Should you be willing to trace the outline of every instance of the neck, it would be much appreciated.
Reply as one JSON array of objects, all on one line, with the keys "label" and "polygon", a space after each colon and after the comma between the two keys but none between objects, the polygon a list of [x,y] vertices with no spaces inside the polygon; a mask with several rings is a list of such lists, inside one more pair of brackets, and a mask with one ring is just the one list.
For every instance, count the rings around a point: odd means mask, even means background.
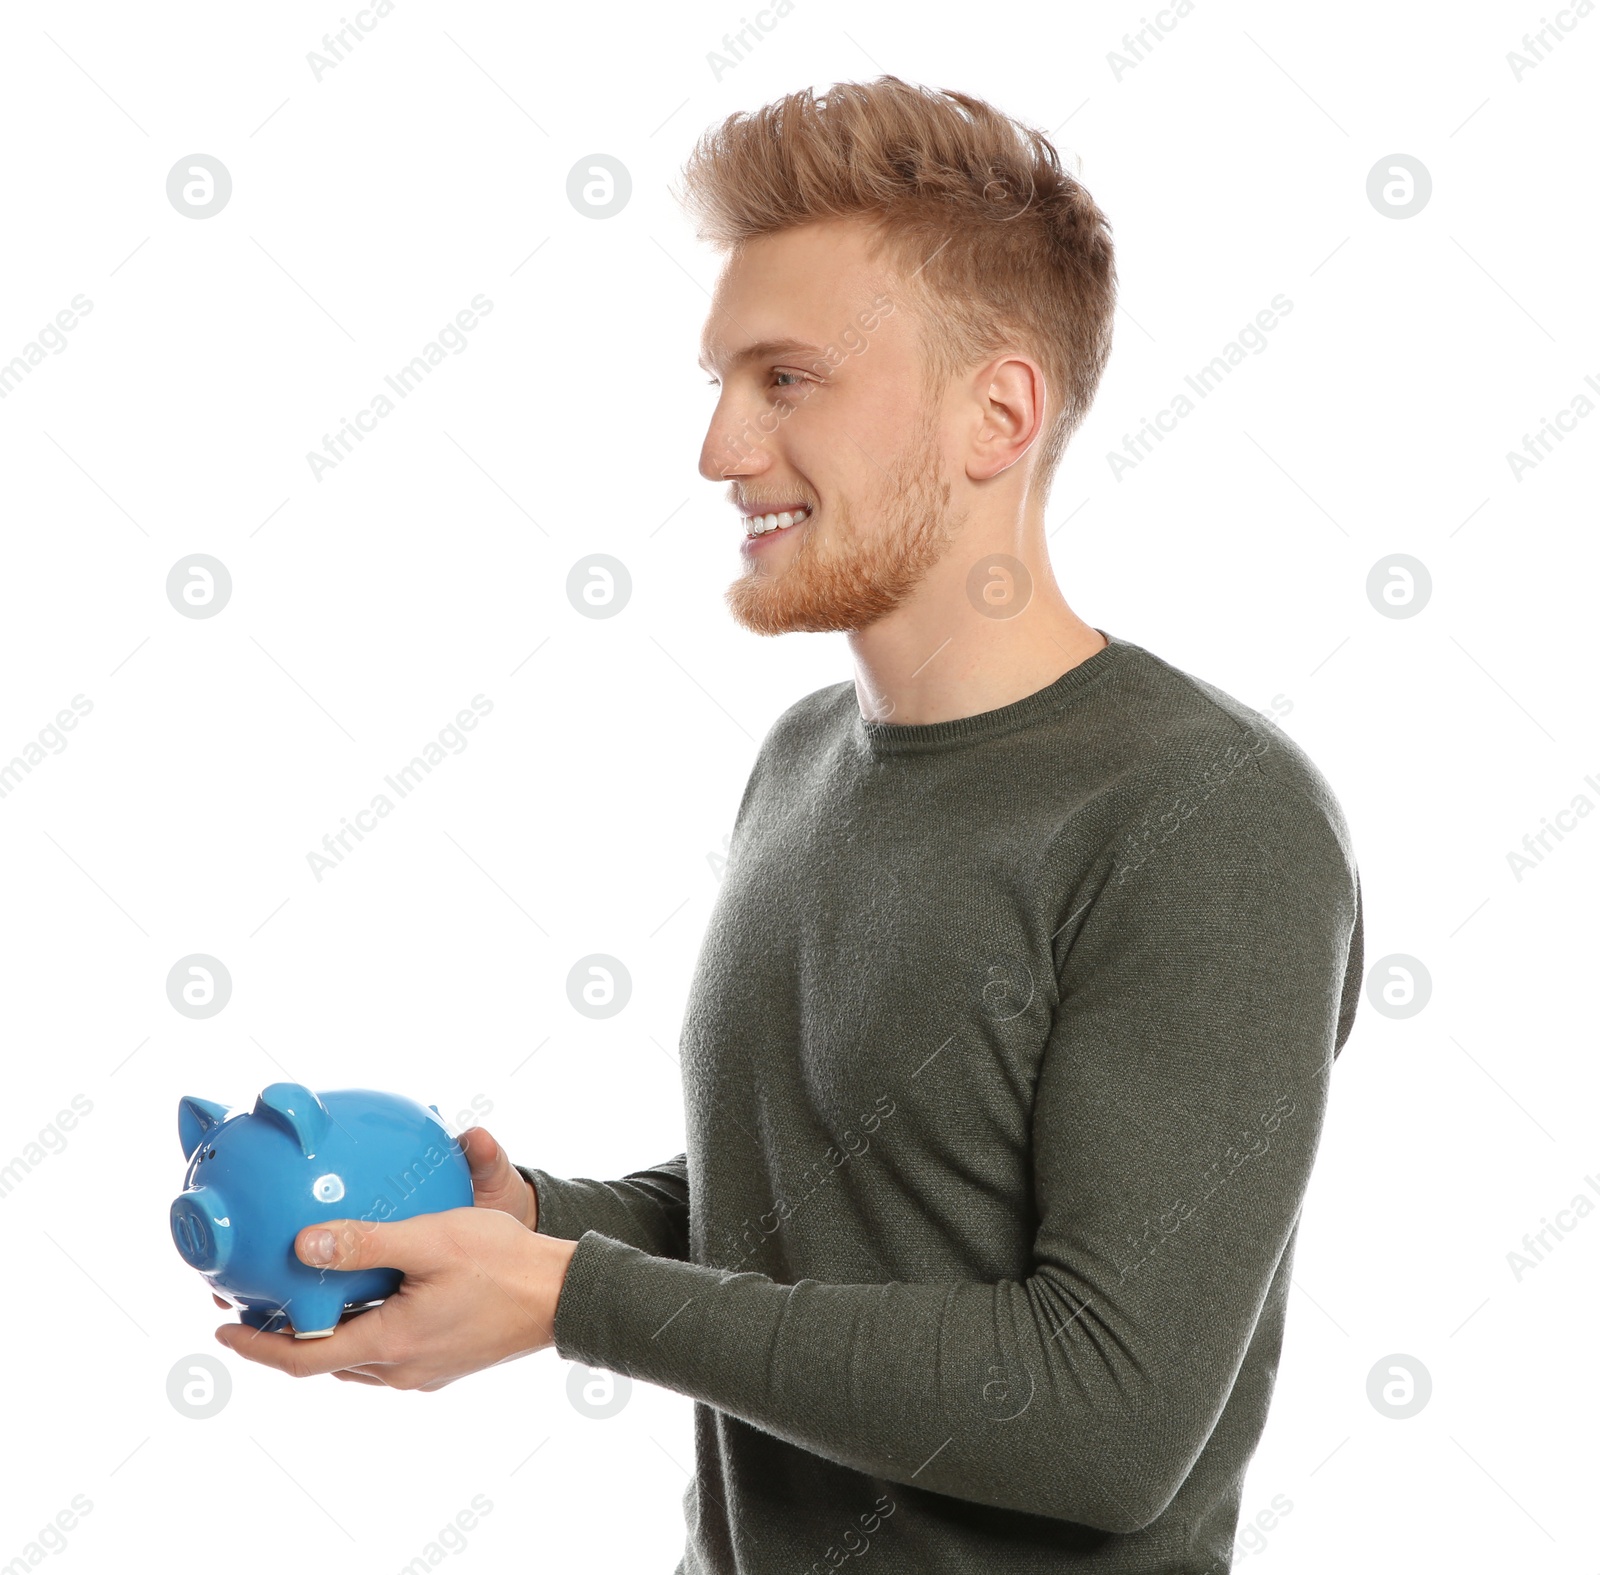
[{"label": "neck", "polygon": [[[1007,529],[975,533],[969,525],[908,599],[878,621],[847,635],[855,662],[858,709],[868,719],[915,725],[959,719],[1004,706],[1038,691],[1106,645],[1105,637],[1075,614],[1054,582],[1040,518]],[[1011,561],[1021,562],[1026,576],[1008,571]],[[1001,559],[1002,573],[990,572],[989,559]],[[1010,616],[989,616],[982,607]]]}]

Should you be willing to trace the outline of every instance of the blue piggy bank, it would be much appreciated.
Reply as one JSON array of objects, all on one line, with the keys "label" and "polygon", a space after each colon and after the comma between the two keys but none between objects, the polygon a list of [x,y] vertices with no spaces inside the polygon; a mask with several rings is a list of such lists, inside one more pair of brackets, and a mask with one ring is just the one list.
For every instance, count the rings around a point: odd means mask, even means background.
[{"label": "blue piggy bank", "polygon": [[248,1114],[192,1095],[179,1100],[179,1135],[188,1164],[184,1190],[170,1205],[171,1232],[178,1251],[219,1293],[240,1307],[243,1323],[273,1332],[290,1325],[298,1339],[332,1335],[346,1309],[368,1307],[395,1292],[403,1276],[397,1269],[327,1270],[306,1265],[294,1254],[294,1238],[307,1225],[343,1217],[381,1223],[474,1204],[469,1162],[433,1108],[391,1093],[355,1088],[316,1093],[295,1082],[277,1082],[264,1089]]}]

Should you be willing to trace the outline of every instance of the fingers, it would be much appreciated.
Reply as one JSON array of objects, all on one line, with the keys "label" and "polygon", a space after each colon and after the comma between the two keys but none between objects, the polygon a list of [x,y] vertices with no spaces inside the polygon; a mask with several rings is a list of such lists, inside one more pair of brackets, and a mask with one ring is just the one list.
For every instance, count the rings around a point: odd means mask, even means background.
[{"label": "fingers", "polygon": [[213,1293],[213,1300],[218,1307],[227,1310],[231,1308],[231,1304],[223,1298],[215,1293]]},{"label": "fingers", "polygon": [[302,1262],[316,1268],[349,1270],[387,1266],[418,1275],[438,1267],[443,1249],[438,1221],[447,1219],[452,1210],[384,1223],[348,1219],[332,1220],[303,1228],[295,1238],[295,1252]]},{"label": "fingers", "polygon": [[288,1333],[266,1333],[242,1324],[225,1324],[216,1331],[216,1340],[239,1356],[297,1377],[317,1375],[384,1362],[385,1354],[377,1311],[338,1326],[333,1334],[319,1339],[300,1340]]},{"label": "fingers", "polygon": [[338,1370],[331,1375],[340,1381],[354,1382],[376,1386],[387,1387],[381,1379],[370,1375],[364,1371],[348,1370]]}]

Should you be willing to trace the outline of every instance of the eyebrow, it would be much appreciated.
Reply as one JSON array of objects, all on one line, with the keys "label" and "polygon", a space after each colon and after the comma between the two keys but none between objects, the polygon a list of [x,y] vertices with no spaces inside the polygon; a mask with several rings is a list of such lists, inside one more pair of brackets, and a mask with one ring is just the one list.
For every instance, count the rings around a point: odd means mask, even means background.
[{"label": "eyebrow", "polygon": [[[807,352],[819,355],[823,354],[821,347],[797,339],[784,337],[763,340],[754,343],[735,353],[730,359],[728,365],[735,366],[774,355]],[[702,354],[696,362],[704,370],[713,370],[713,364]]]}]

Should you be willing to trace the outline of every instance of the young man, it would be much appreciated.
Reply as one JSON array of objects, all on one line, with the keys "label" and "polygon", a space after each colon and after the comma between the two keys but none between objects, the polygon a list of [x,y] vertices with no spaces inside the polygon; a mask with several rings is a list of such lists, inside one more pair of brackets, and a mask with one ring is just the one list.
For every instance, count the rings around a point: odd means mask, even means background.
[{"label": "young man", "polygon": [[828,1570],[870,1548],[876,1572],[1218,1572],[1228,1570],[1244,1474],[1262,1432],[1279,1354],[1299,1211],[1321,1131],[1331,1065],[1353,1024],[1361,966],[1360,894],[1349,834],[1329,786],[1300,749],[1252,709],[1073,613],[1050,574],[1043,515],[1051,475],[1094,392],[1110,343],[1116,279],[1106,221],[1045,140],[977,101],[885,79],[792,96],[709,133],[690,162],[688,196],[704,236],[728,252],[701,347],[717,393],[699,469],[728,487],[746,558],[728,602],[752,631],[845,630],[856,675],[799,699],[768,731],[742,799],[683,1029],[687,1152],[616,1182],[561,1178],[513,1163],[482,1128],[465,1135],[480,1207],[378,1227],[338,1226],[329,1263],[404,1267],[402,1292],[319,1343],[226,1329],[234,1349],[291,1370],[422,1389],[542,1346],[694,1397],[697,1453],[682,1575]]}]

